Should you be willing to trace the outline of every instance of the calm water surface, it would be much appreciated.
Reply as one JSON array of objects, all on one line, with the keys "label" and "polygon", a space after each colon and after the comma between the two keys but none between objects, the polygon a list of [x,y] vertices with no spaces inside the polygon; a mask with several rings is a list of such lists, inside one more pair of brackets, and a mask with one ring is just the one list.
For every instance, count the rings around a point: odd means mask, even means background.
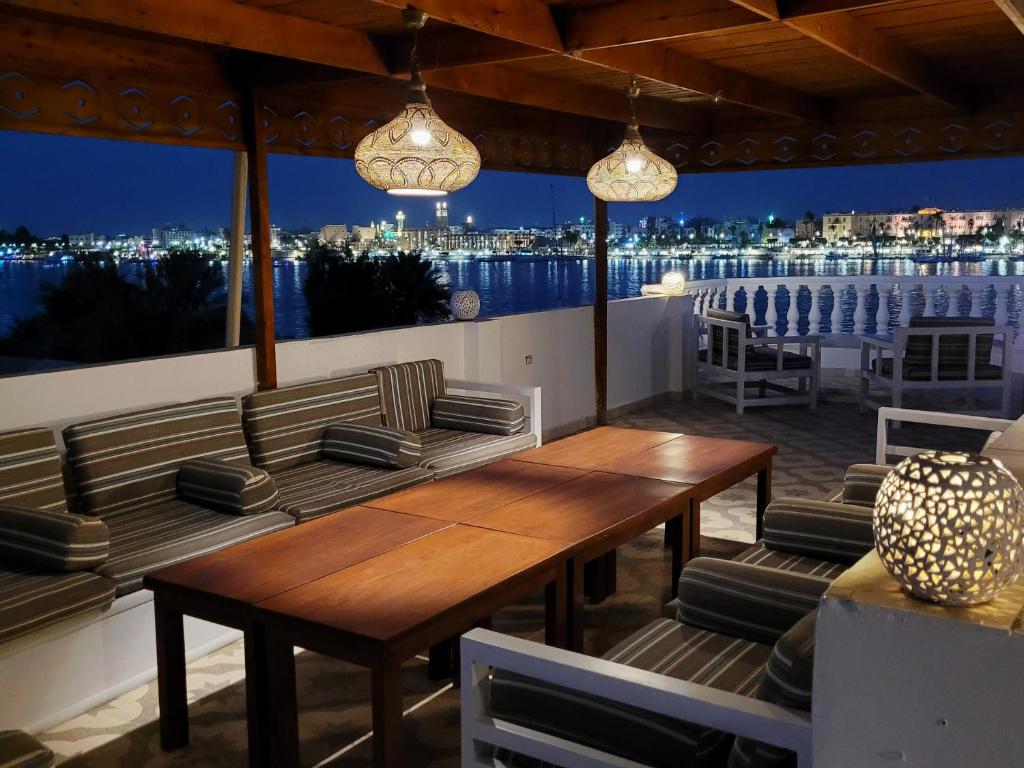
[{"label": "calm water surface", "polygon": [[[861,261],[726,259],[651,259],[609,258],[609,295],[612,299],[639,296],[641,285],[658,282],[665,271],[680,271],[692,279],[739,277],[893,275],[1024,275],[1024,262],[997,260],[975,263],[953,263],[921,266],[904,259]],[[453,289],[472,288],[481,295],[482,316],[495,316],[587,304],[594,300],[593,259],[574,260],[477,262],[465,260],[436,262]],[[68,265],[0,261],[0,331],[6,330],[14,319],[37,311],[42,286],[59,282],[68,269]],[[308,332],[302,288],[306,273],[305,263],[284,261],[273,267],[277,336],[281,338],[305,337]],[[140,263],[123,263],[120,270],[131,278],[139,279],[144,269]],[[244,302],[251,311],[251,269],[247,263],[244,278]]]}]

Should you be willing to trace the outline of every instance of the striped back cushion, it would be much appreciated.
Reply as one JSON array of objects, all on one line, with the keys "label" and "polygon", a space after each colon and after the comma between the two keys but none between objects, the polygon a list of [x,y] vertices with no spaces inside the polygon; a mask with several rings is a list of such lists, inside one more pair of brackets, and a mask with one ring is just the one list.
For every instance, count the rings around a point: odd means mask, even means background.
[{"label": "striped back cushion", "polygon": [[68,460],[77,488],[82,510],[89,514],[99,515],[175,496],[177,470],[186,460],[206,457],[247,464],[249,458],[236,402],[229,398],[215,398],[133,412],[74,425],[64,429]]},{"label": "striped back cushion", "polygon": [[66,512],[67,508],[60,458],[53,431],[47,428],[33,428],[0,434],[0,501],[39,509]]},{"label": "striped back cushion", "polygon": [[[729,357],[733,358],[738,355],[739,339],[737,332],[720,327],[712,326],[710,330],[709,348],[717,359],[713,362],[719,362],[723,343],[722,338],[724,332],[726,338],[726,343]],[[745,323],[744,337],[751,336],[750,319],[748,314],[710,308],[706,312],[706,317],[717,320]]]},{"label": "striped back cushion", "polygon": [[[947,370],[962,370],[966,376],[969,345],[969,337],[965,335],[940,336],[939,345],[939,368]],[[992,318],[949,317],[913,317],[910,321],[909,328],[991,327],[995,325]],[[908,367],[918,367],[930,369],[932,356],[932,336],[910,336],[907,340],[905,362]],[[993,335],[977,335],[976,340],[975,360],[977,365],[988,364],[991,360],[993,341]]]},{"label": "striped back cushion", "polygon": [[431,424],[431,410],[434,400],[446,393],[443,369],[443,364],[440,360],[432,359],[381,367],[373,370],[378,382],[385,426],[415,432],[427,429]]},{"label": "striped back cushion", "polygon": [[251,447],[253,463],[272,472],[303,464],[319,459],[324,432],[331,424],[350,423],[377,426],[381,425],[381,407],[376,376],[370,374],[359,374],[250,394],[242,399],[243,416]]}]

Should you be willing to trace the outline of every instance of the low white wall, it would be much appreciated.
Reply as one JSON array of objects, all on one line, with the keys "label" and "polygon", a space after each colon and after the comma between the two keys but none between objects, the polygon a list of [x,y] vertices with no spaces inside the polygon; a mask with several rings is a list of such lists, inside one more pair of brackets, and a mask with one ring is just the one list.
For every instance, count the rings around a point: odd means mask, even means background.
[{"label": "low white wall", "polygon": [[608,341],[608,407],[615,408],[668,392],[682,391],[683,355],[683,318],[692,316],[692,297],[673,297],[646,297],[616,301],[609,304]]}]

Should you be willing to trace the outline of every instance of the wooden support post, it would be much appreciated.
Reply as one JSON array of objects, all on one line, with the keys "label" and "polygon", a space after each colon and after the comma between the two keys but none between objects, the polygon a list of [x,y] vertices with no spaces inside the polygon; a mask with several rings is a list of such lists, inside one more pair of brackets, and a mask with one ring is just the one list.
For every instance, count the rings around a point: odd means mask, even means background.
[{"label": "wooden support post", "polygon": [[607,362],[608,288],[608,257],[607,246],[608,224],[607,202],[595,197],[594,231],[595,235],[595,291],[594,314],[594,342],[596,419],[599,426],[607,422],[607,389],[608,377]]},{"label": "wooden support post", "polygon": [[250,88],[246,94],[243,110],[248,168],[250,223],[252,243],[253,273],[256,337],[256,369],[257,387],[261,390],[274,389],[277,385],[273,295],[272,290],[272,266],[266,141],[262,98]]},{"label": "wooden support post", "polygon": [[242,300],[246,200],[246,189],[248,173],[248,156],[244,151],[234,152],[232,212],[227,289],[225,347],[237,347],[240,342],[240,327]]}]

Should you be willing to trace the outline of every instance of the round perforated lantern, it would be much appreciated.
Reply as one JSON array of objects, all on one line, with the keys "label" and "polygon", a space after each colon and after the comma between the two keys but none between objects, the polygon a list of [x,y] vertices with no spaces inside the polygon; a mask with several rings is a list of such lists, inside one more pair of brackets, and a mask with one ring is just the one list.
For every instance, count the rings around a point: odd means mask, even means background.
[{"label": "round perforated lantern", "polygon": [[989,601],[1019,576],[1024,563],[1022,545],[1024,534],[1024,489],[997,460],[969,453],[925,452],[901,461],[883,481],[876,499],[873,522],[876,549],[885,567],[906,590],[916,597],[948,605],[974,605]]}]

